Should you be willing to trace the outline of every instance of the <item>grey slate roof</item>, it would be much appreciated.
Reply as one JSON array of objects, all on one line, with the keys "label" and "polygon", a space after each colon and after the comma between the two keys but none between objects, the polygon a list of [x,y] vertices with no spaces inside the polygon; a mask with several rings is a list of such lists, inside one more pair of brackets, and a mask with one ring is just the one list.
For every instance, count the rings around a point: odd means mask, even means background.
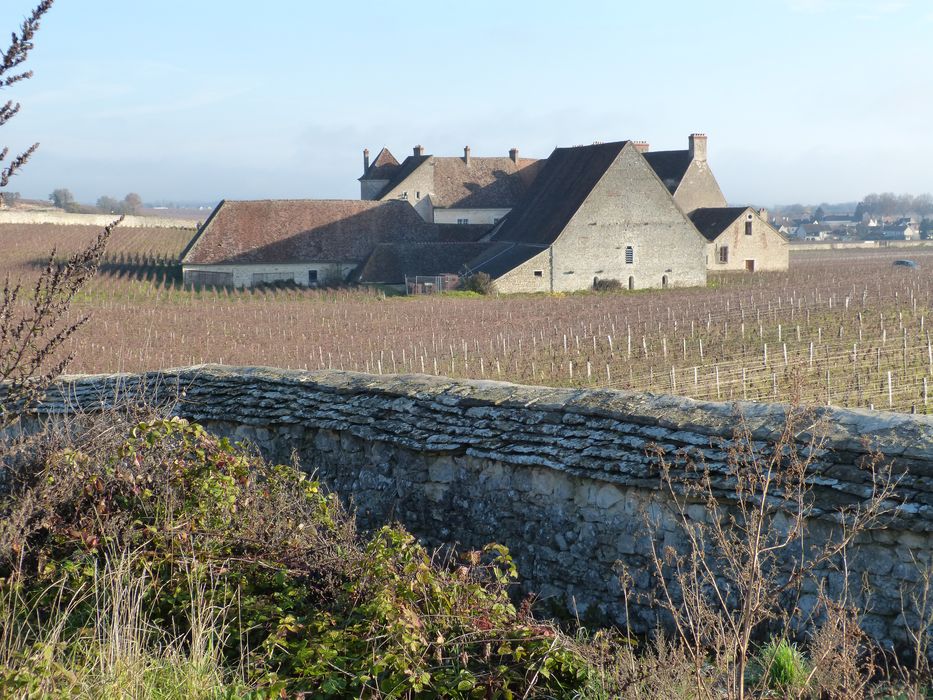
[{"label": "grey slate roof", "polygon": [[689,150],[677,150],[675,151],[650,151],[643,154],[645,158],[672,195],[676,192],[692,160]]},{"label": "grey slate roof", "polygon": [[471,272],[486,272],[495,278],[529,259],[553,243],[628,142],[617,142],[555,149],[548,159],[521,203],[510,212],[494,231],[490,240],[498,244],[468,263]]},{"label": "grey slate roof", "polygon": [[538,175],[522,202],[510,212],[492,236],[493,241],[505,241],[546,246],[551,244],[563,230],[628,141],[617,142],[555,149]]},{"label": "grey slate roof", "polygon": [[502,241],[487,244],[487,248],[467,263],[466,268],[468,273],[485,272],[495,279],[506,273],[547,249],[547,246]]},{"label": "grey slate roof", "polygon": [[403,284],[406,276],[411,277],[419,275],[459,274],[464,268],[465,263],[490,245],[486,243],[469,242],[459,243],[446,243],[416,242],[414,243],[388,244],[377,245],[361,269],[359,275],[359,282],[371,284]]},{"label": "grey slate roof", "polygon": [[709,241],[713,241],[727,228],[749,209],[748,207],[718,207],[714,208],[698,208],[688,215],[699,232]]}]

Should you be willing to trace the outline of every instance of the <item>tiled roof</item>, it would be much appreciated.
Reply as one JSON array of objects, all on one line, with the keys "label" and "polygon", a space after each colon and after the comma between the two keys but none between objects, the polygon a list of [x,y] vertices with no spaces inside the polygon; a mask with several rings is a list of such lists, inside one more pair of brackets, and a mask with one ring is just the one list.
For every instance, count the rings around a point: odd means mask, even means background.
[{"label": "tiled roof", "polygon": [[676,192],[692,160],[689,150],[678,150],[674,151],[661,151],[647,152],[643,154],[645,158],[668,189],[672,195]]},{"label": "tiled roof", "polygon": [[459,274],[467,262],[490,244],[473,242],[463,243],[441,243],[419,242],[417,243],[387,244],[377,245],[360,271],[359,278],[360,283],[381,284],[402,284],[407,276],[453,274]]},{"label": "tiled roof", "polygon": [[363,262],[377,244],[418,240],[436,240],[437,230],[435,226],[424,222],[411,206],[404,202],[382,202],[351,200],[263,200],[259,201],[222,201],[186,250],[183,262],[190,264],[245,264],[319,262]]},{"label": "tiled roof", "polygon": [[535,159],[519,159],[517,163],[508,158],[472,157],[468,166],[463,158],[451,157],[434,158],[434,186],[431,193],[432,205],[441,208],[512,208],[521,200],[540,168]]},{"label": "tiled roof", "polygon": [[400,165],[396,158],[388,149],[384,147],[380,151],[360,180],[387,180],[391,179],[398,169]]},{"label": "tiled roof", "polygon": [[740,217],[743,213],[747,211],[749,207],[719,207],[715,208],[698,208],[689,214],[690,219],[701,234],[710,241],[714,241],[720,234]]},{"label": "tiled roof", "polygon": [[378,196],[383,197],[400,187],[404,187],[404,181],[418,168],[428,168],[429,183],[425,194],[430,193],[433,206],[440,208],[513,208],[524,195],[540,169],[542,162],[534,159],[519,158],[517,162],[508,157],[471,157],[469,165],[460,157],[411,156],[403,162],[401,168]]}]

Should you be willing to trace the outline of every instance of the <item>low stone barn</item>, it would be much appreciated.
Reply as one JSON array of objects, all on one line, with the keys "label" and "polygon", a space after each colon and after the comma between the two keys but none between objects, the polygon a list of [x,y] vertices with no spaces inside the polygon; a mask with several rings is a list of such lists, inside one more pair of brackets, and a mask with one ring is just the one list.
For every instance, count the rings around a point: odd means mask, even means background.
[{"label": "low stone barn", "polygon": [[437,227],[424,221],[409,204],[399,201],[382,202],[351,200],[262,200],[258,201],[224,201],[220,203],[182,254],[183,275],[185,283],[248,287],[266,283],[284,282],[307,286],[346,281],[367,259],[378,245],[439,240]]},{"label": "low stone barn", "polygon": [[699,208],[690,213],[690,218],[701,234],[709,241],[707,249],[707,266],[710,271],[741,271],[750,272],[787,270],[789,262],[789,246],[788,239],[763,218],[758,211],[750,207],[724,207],[720,208]]},{"label": "low stone barn", "polygon": [[505,293],[574,291],[592,288],[597,279],[616,279],[629,289],[704,285],[706,281],[706,240],[701,236],[634,142],[627,141],[556,149],[548,159],[521,203],[491,232],[489,248],[466,265],[470,273],[485,272],[495,279],[498,289]]}]

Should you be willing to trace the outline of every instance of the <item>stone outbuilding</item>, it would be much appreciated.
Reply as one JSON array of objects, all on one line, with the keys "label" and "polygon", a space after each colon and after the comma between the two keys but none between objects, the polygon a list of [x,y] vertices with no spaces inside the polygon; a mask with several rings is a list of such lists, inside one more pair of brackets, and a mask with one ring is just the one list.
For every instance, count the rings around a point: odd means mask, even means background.
[{"label": "stone outbuilding", "polygon": [[789,259],[789,244],[787,238],[776,229],[752,207],[718,207],[714,208],[699,208],[690,213],[690,217],[697,229],[708,241],[706,260],[708,271],[741,271],[746,272],[769,271],[780,271],[788,269]]},{"label": "stone outbuilding", "polygon": [[220,203],[182,254],[184,283],[242,287],[274,283],[289,283],[305,286],[315,286],[344,282],[362,265],[379,244],[400,244],[416,241],[438,241],[438,227],[427,223],[405,202],[395,201],[387,202],[348,200],[284,200],[226,201]]}]

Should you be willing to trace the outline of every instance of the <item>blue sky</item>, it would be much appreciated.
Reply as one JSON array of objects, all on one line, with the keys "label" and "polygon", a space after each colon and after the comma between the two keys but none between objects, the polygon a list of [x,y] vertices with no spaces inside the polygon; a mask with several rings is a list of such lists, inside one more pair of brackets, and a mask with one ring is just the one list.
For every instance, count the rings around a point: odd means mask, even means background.
[{"label": "blue sky", "polygon": [[[401,159],[419,142],[429,153],[454,155],[470,144],[474,155],[504,154],[515,145],[523,155],[545,157],[555,146],[643,138],[656,150],[685,148],[688,133],[703,130],[710,138],[710,161],[730,202],[760,204],[854,200],[871,191],[922,192],[933,190],[933,41],[933,2],[926,0],[722,0],[679,2],[475,0],[471,2],[357,2],[200,0],[58,0],[41,29],[31,63],[36,78],[5,91],[4,97],[22,102],[24,111],[1,131],[0,142],[17,149],[39,140],[42,149],[9,189],[42,198],[56,187],[69,187],[82,202],[137,190],[146,200],[290,197],[357,197],[362,149],[387,146]],[[5,0],[0,7],[0,30],[10,31],[30,9],[30,0]]]}]

